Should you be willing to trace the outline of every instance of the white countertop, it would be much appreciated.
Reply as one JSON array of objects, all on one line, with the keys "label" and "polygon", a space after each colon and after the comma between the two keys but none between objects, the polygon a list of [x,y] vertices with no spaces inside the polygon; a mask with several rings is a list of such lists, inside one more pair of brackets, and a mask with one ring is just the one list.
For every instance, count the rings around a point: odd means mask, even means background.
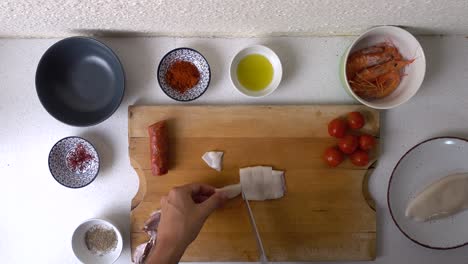
[{"label": "white countertop", "polygon": [[[77,225],[88,218],[101,217],[110,219],[122,231],[125,240],[123,253],[117,263],[130,263],[129,231],[130,227],[130,202],[137,189],[138,179],[129,162],[127,147],[127,106],[133,104],[175,104],[159,89],[156,78],[157,65],[164,54],[174,48],[184,46],[195,48],[205,55],[212,68],[212,80],[208,91],[193,104],[278,104],[353,103],[352,99],[342,89],[337,75],[340,56],[355,37],[224,39],[208,38],[129,38],[101,39],[119,55],[126,72],[126,93],[122,105],[113,116],[101,124],[87,128],[76,128],[58,122],[43,109],[36,95],[34,80],[37,63],[44,51],[58,39],[0,39],[0,176],[3,181],[0,185],[0,263],[77,263],[71,249],[70,236]],[[434,136],[449,135],[468,137],[468,39],[462,36],[442,37],[418,37],[425,51],[428,65],[424,83],[417,95],[409,102],[393,110],[383,112],[381,118],[382,155],[370,183],[370,189],[378,205],[377,263],[467,263],[468,247],[444,251],[430,250],[414,244],[403,236],[392,222],[387,208],[386,191],[391,171],[402,154],[418,142]],[[278,53],[284,67],[283,80],[277,91],[265,98],[254,100],[245,98],[234,90],[229,80],[228,70],[231,58],[242,47],[255,43],[268,45]],[[47,162],[48,153],[53,144],[61,138],[74,135],[82,136],[95,144],[101,156],[102,170],[92,185],[77,190],[65,188],[56,182],[49,173]]]}]

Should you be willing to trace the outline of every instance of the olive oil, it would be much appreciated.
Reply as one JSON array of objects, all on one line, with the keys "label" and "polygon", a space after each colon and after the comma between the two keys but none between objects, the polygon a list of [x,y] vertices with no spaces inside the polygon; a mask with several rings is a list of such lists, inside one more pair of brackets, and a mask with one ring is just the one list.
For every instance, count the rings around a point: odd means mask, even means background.
[{"label": "olive oil", "polygon": [[252,54],[247,56],[240,60],[237,69],[237,76],[240,83],[243,86],[247,89],[253,91],[260,91],[266,88],[272,81],[274,72],[273,67],[269,60],[265,56],[258,54]]}]

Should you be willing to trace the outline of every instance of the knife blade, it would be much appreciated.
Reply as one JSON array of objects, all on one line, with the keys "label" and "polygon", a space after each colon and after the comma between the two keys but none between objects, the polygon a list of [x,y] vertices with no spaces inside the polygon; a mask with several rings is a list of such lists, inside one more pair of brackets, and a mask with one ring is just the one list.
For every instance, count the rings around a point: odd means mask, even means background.
[{"label": "knife blade", "polygon": [[244,200],[246,204],[247,210],[249,215],[249,219],[256,238],[256,241],[258,249],[260,253],[260,262],[263,263],[268,263],[268,262],[263,245],[263,243],[258,230],[253,213],[250,206],[249,202],[246,198],[244,192],[242,192],[242,197]]}]

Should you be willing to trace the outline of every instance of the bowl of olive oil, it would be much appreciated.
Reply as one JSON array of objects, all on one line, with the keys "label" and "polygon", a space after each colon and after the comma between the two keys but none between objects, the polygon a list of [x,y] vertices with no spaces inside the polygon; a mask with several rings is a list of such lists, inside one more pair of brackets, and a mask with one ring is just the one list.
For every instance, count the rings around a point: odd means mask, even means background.
[{"label": "bowl of olive oil", "polygon": [[230,69],[230,74],[231,80],[234,86],[240,93],[249,97],[263,97],[273,92],[278,86],[281,81],[282,75],[282,66],[279,58],[274,51],[267,47],[260,45],[255,45],[246,48],[237,53],[233,58]]}]

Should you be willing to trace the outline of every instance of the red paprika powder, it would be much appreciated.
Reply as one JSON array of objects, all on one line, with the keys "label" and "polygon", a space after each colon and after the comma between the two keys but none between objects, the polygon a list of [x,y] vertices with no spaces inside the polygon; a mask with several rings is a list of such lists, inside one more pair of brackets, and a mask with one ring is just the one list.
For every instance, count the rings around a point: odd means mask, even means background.
[{"label": "red paprika powder", "polygon": [[200,74],[197,68],[193,63],[186,61],[175,61],[168,69],[165,76],[166,83],[174,89],[181,93],[184,93],[195,86],[198,82],[200,78]]}]

